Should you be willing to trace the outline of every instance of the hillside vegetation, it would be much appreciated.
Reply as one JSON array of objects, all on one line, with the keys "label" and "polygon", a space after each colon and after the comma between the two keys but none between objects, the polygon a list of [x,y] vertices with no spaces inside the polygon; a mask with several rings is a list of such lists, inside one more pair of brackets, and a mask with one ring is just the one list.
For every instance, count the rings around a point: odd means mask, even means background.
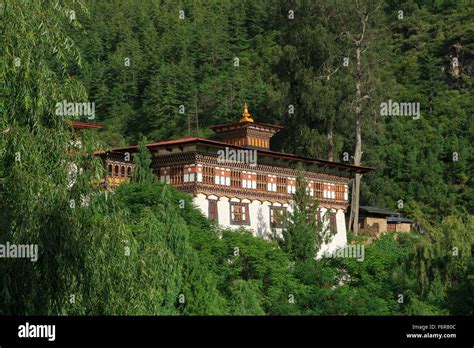
[{"label": "hillside vegetation", "polygon": [[[473,142],[474,7],[470,1],[404,1],[390,2],[360,1],[371,10],[360,70],[356,70],[354,39],[361,29],[354,6],[342,1],[158,1],[66,1],[40,3],[20,0],[2,6],[2,55],[0,69],[5,92],[0,103],[0,243],[38,244],[38,262],[3,258],[0,263],[0,314],[301,315],[422,315],[474,314],[474,262],[472,256],[474,234]],[[143,149],[135,159],[141,176],[110,194],[90,186],[102,173],[102,165],[92,154],[95,149],[137,144],[144,135],[153,142],[186,136],[213,136],[207,126],[238,120],[244,100],[248,102],[255,120],[286,126],[273,143],[273,149],[342,162],[355,151],[354,105],[362,105],[362,164],[377,168],[362,178],[361,202],[403,212],[423,226],[422,233],[388,234],[366,247],[364,262],[353,259],[312,259],[305,245],[259,239],[244,230],[232,231],[213,225],[191,204],[191,198],[154,180],[146,164],[149,156]],[[54,109],[57,101],[95,101],[97,122],[107,127],[96,135],[84,135],[81,147],[70,145],[74,135]],[[389,101],[420,103],[420,118],[380,115],[380,104]],[[306,217],[288,227],[294,236],[315,223]],[[362,80],[362,100],[357,99],[356,80]],[[351,236],[352,243],[365,243],[362,236]],[[70,170],[72,161],[82,170]]]}]

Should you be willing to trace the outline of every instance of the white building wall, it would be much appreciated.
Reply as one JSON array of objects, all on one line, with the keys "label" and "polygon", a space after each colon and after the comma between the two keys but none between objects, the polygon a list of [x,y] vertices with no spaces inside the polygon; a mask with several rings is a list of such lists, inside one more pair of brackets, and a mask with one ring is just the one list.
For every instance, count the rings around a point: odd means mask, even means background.
[{"label": "white building wall", "polygon": [[[209,204],[208,199],[218,199],[217,205],[218,213],[218,221],[219,225],[230,228],[237,229],[242,225],[230,225],[230,201],[240,202],[249,204],[249,211],[250,225],[244,225],[243,227],[251,229],[256,237],[268,238],[272,233],[270,226],[270,207],[273,205],[267,201],[252,200],[245,199],[241,200],[234,198],[230,199],[226,197],[207,196],[200,193],[195,196],[193,200],[195,205],[203,212],[206,217],[209,217]],[[317,257],[321,257],[321,254],[327,251],[332,251],[347,244],[347,238],[345,222],[345,215],[343,209],[338,209],[336,213],[336,217],[337,233],[328,244],[323,245]],[[330,220],[324,218],[325,213],[327,212],[327,208],[321,208],[321,216],[327,228]],[[274,206],[283,206],[287,208],[289,212],[293,211],[291,205],[275,203]]]},{"label": "white building wall", "polygon": [[230,226],[230,207],[229,198],[225,197],[220,197],[218,203],[217,202],[218,210],[218,223],[224,226]]},{"label": "white building wall", "polygon": [[254,232],[255,235],[259,237],[266,238],[271,234],[270,224],[269,207],[271,206],[270,202],[265,201],[263,202],[257,200],[253,200],[249,205],[250,221],[250,227]]},{"label": "white building wall", "polygon": [[345,214],[343,209],[338,209],[337,212],[336,217],[337,229],[338,233],[335,236],[331,244],[332,251],[333,250],[344,246],[347,244],[347,240],[346,223]]},{"label": "white building wall", "polygon": [[206,217],[209,217],[208,206],[208,201],[206,195],[199,193],[193,198],[193,202],[197,208],[198,207],[201,210]]},{"label": "white building wall", "polygon": [[[337,233],[333,237],[329,243],[323,244],[320,250],[317,255],[317,258],[320,258],[326,252],[331,252],[337,249],[346,245],[347,243],[347,235],[345,221],[345,214],[343,209],[338,209],[336,212],[336,225]],[[321,217],[323,221],[323,228],[329,228],[329,218],[323,218],[328,210],[325,208],[321,208]]]}]

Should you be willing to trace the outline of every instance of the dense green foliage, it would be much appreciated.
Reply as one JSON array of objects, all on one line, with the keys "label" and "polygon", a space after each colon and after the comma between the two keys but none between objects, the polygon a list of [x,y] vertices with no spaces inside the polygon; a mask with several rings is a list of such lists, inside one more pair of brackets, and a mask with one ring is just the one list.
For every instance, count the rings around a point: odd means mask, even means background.
[{"label": "dense green foliage", "polygon": [[[319,202],[311,197],[306,191],[308,186],[301,172],[298,175],[293,210],[285,216],[281,217],[283,221],[283,229],[281,238],[279,238],[279,243],[282,249],[290,254],[293,259],[304,262],[313,259],[315,254],[319,251],[322,245],[329,243],[334,234],[329,227],[328,229],[322,229],[322,225],[318,220],[318,210]],[[319,219],[327,219],[327,216],[323,216]]]},{"label": "dense green foliage", "polygon": [[[155,142],[189,135],[210,135],[205,126],[233,121],[239,117],[243,101],[247,100],[256,119],[265,122],[280,123],[287,127],[274,139],[274,147],[298,154],[326,157],[329,145],[327,135],[332,132],[334,161],[351,161],[343,153],[351,154],[354,145],[353,108],[355,95],[353,38],[360,29],[353,5],[330,1],[220,1],[199,2],[151,1],[123,1],[105,2],[87,1],[90,14],[79,16],[83,25],[81,30],[72,33],[81,50],[84,63],[79,73],[92,101],[96,101],[98,118],[107,127],[102,136],[110,146],[136,144],[142,133]],[[418,209],[439,223],[444,215],[472,213],[474,198],[472,178],[473,162],[471,147],[474,137],[472,85],[474,64],[473,4],[468,1],[408,1],[382,3],[382,12],[374,13],[368,35],[370,42],[361,64],[370,66],[363,73],[366,99],[362,126],[363,148],[362,162],[378,169],[363,179],[362,202],[397,209],[400,198],[408,214]],[[389,101],[420,102],[421,116],[418,121],[405,116],[380,116],[380,103]],[[458,57],[460,72],[456,77],[451,66],[453,57]],[[294,19],[289,19],[289,8],[294,12]],[[348,66],[343,65],[343,58],[348,58]],[[179,19],[180,11],[184,11],[184,19]],[[238,66],[234,65],[234,57],[239,59]],[[399,19],[399,11],[403,11],[403,19]],[[180,105],[184,105],[184,113],[180,113]],[[288,111],[291,104],[295,113]]]},{"label": "dense green foliage", "polygon": [[[355,98],[354,48],[350,37],[360,30],[353,6],[339,1],[166,1],[73,1],[41,2],[18,0],[1,4],[2,50],[0,74],[4,92],[0,101],[0,243],[38,244],[39,260],[0,259],[0,314],[15,314],[322,315],[474,314],[474,289],[472,247],[474,243],[473,124],[474,6],[468,1],[388,1],[374,14],[368,34],[370,46],[364,54],[364,93],[371,94],[364,103],[362,163],[378,169],[362,178],[362,202],[405,212],[422,226],[421,233],[389,234],[370,244],[360,235],[350,242],[366,244],[364,262],[340,258],[316,260],[309,256],[321,246],[320,227],[304,189],[299,187],[295,196],[295,210],[286,223],[283,241],[258,239],[246,230],[226,230],[212,224],[193,205],[190,197],[156,181],[149,169],[150,159],[141,136],[156,141],[188,135],[211,136],[207,126],[236,120],[246,99],[256,120],[288,126],[274,140],[275,149],[324,158],[332,148],[335,161],[345,161],[344,152],[351,153],[354,146],[353,105]],[[110,193],[90,185],[103,171],[93,152],[96,148],[137,144],[140,140],[141,150],[134,158],[137,168],[133,181]],[[97,121],[107,127],[99,133],[102,143],[87,133],[81,134],[81,144],[70,142],[79,136],[63,123],[71,118],[55,114],[56,101],[95,101]],[[421,118],[380,116],[379,103],[390,100],[420,102]],[[459,74],[452,71],[453,56],[459,58]],[[348,67],[341,65],[344,57],[350,58]],[[290,9],[294,11],[294,19],[288,19]]]},{"label": "dense green foliage", "polygon": [[[81,100],[87,96],[79,81],[68,74],[70,68],[80,63],[79,52],[68,40],[63,29],[69,22],[69,13],[62,11],[61,7],[33,2],[17,2],[2,5],[2,38],[1,81],[5,86],[2,101],[0,127],[2,131],[0,147],[2,175],[0,195],[0,243],[38,245],[38,262],[15,258],[2,258],[0,265],[0,313],[5,314],[54,314],[71,312],[88,313],[95,311],[95,305],[101,306],[105,297],[115,298],[108,288],[113,277],[126,283],[129,275],[120,273],[126,261],[122,258],[115,259],[121,239],[126,239],[128,232],[120,217],[121,212],[108,207],[105,195],[93,190],[90,183],[99,176],[102,165],[91,153],[99,145],[85,137],[82,145],[78,144],[70,128],[66,126],[64,116],[55,113],[55,103],[64,99]],[[110,267],[109,260],[116,260],[114,267]],[[81,306],[71,306],[71,302],[80,302]],[[98,289],[94,294],[90,289]]]}]

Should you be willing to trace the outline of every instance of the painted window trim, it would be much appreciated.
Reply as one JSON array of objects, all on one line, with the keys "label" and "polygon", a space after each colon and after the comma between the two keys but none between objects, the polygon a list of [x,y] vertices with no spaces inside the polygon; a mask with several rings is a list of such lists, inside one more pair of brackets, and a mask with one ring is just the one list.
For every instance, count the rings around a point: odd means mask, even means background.
[{"label": "painted window trim", "polygon": [[[246,203],[230,202],[229,207],[229,220],[231,225],[248,226],[250,226],[250,219],[249,212],[250,214],[249,205],[250,204]],[[245,208],[246,220],[246,221],[239,222],[237,221],[233,221],[232,216],[232,207],[234,206],[241,206]]]},{"label": "painted window trim", "polygon": [[[219,222],[218,202],[218,200],[214,199],[213,199],[208,199],[208,216],[210,220],[214,221],[218,224]],[[211,202],[216,204],[216,212],[215,214],[216,216],[215,220],[213,219],[211,219]]]}]

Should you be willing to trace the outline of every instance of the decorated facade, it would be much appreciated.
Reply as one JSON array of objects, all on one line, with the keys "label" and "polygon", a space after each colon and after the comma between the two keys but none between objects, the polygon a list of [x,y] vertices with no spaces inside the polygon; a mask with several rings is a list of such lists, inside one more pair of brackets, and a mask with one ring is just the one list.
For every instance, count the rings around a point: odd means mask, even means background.
[{"label": "decorated facade", "polygon": [[[293,194],[295,193],[298,170],[302,173],[308,185],[307,193],[319,201],[318,217],[324,224],[325,228],[332,228],[335,234],[332,240],[321,252],[334,249],[347,244],[345,216],[349,203],[349,184],[356,173],[369,172],[370,168],[299,156],[270,150],[270,138],[280,130],[281,126],[256,122],[251,118],[246,103],[240,122],[211,126],[220,141],[200,138],[187,138],[153,143],[146,145],[152,155],[152,170],[161,181],[193,196],[194,203],[208,218],[226,227],[237,228],[242,226],[252,229],[255,235],[267,238],[281,233],[282,223],[281,219],[282,213],[291,211]],[[102,184],[113,187],[129,179],[133,170],[131,155],[139,150],[137,146],[132,146],[99,153],[108,169]]]}]

